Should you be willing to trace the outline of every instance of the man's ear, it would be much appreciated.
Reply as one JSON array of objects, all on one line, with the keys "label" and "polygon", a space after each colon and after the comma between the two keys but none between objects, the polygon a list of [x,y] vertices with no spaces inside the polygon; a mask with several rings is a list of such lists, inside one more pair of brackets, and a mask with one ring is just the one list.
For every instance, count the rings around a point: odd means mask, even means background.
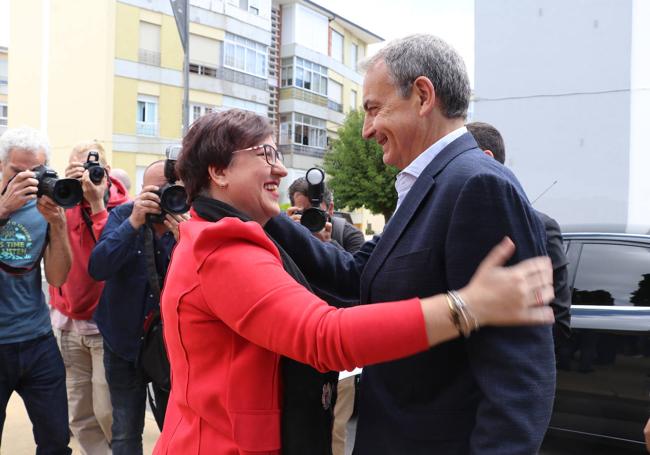
[{"label": "man's ear", "polygon": [[413,83],[413,90],[418,99],[420,108],[420,115],[428,115],[434,107],[436,99],[435,93],[435,89],[430,79],[424,76],[419,76]]},{"label": "man's ear", "polygon": [[494,156],[493,152],[489,149],[484,149],[483,152],[487,155],[492,158],[494,158]]},{"label": "man's ear", "polygon": [[327,210],[326,210],[330,217],[332,217],[334,213],[334,203],[332,202],[328,205]]}]

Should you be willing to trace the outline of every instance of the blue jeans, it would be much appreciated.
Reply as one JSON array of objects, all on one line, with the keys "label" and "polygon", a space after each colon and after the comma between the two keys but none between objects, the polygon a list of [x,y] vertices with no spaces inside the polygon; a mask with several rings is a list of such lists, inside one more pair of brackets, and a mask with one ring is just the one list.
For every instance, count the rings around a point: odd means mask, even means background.
[{"label": "blue jeans", "polygon": [[72,453],[68,447],[69,441],[68,414],[64,364],[54,336],[50,333],[29,341],[0,345],[0,438],[6,415],[6,408],[11,395],[15,390],[23,399],[27,412],[32,423],[37,455],[68,455]]},{"label": "blue jeans", "polygon": [[139,455],[143,454],[142,441],[142,435],[144,427],[146,392],[146,385],[140,372],[135,363],[124,359],[116,354],[104,342],[104,363],[106,378],[109,388],[113,410],[112,437],[112,449],[113,455]]}]

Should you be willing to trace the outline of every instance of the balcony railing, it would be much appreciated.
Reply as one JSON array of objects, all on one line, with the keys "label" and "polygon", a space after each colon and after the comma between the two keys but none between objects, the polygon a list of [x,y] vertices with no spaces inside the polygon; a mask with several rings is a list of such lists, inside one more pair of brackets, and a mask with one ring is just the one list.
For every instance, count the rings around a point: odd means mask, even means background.
[{"label": "balcony railing", "polygon": [[143,49],[139,49],[138,56],[138,62],[154,66],[160,66],[161,60],[161,56],[160,52]]},{"label": "balcony railing", "polygon": [[293,154],[297,154],[321,158],[324,156],[327,150],[320,148],[307,146],[296,144],[284,144],[279,146],[280,151],[286,156]]},{"label": "balcony railing", "polygon": [[295,87],[285,87],[280,90],[280,100],[291,99],[295,99],[303,101],[325,107],[328,107],[328,101],[327,97]]},{"label": "balcony railing", "polygon": [[342,104],[334,102],[334,101],[328,99],[328,108],[331,110],[342,113],[343,112],[343,108]]},{"label": "balcony railing", "polygon": [[189,71],[192,73],[215,78],[244,85],[262,90],[268,90],[268,80],[260,77],[255,76],[228,68],[222,67],[214,67],[197,63],[190,63]]},{"label": "balcony railing", "polygon": [[136,124],[136,131],[137,135],[148,136],[157,136],[157,124],[153,123],[137,121]]}]

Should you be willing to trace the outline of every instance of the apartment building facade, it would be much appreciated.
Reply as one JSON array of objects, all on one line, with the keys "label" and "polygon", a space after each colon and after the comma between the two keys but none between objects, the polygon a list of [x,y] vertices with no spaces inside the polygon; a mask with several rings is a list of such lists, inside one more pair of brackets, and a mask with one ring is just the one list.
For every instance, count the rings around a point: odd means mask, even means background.
[{"label": "apartment building facade", "polygon": [[[11,29],[11,43],[17,43],[10,67],[12,105],[21,105],[9,115],[9,125],[30,124],[47,131],[53,145],[54,166],[62,171],[70,146],[79,139],[96,139],[106,145],[113,166],[125,169],[135,183],[133,193],[139,189],[145,167],[154,160],[163,158],[166,146],[180,142],[182,128],[183,52],[169,0],[120,0],[103,2],[28,0],[11,9],[11,24],[41,22],[33,37],[19,27]],[[367,45],[381,41],[380,37],[307,0],[190,0],[190,68],[189,87],[190,123],[206,113],[231,108],[246,109],[269,117],[276,129],[278,145],[285,154],[289,173],[281,190],[310,167],[319,164],[349,110],[360,107],[362,78],[355,65],[366,53]],[[2,53],[0,49],[0,110],[2,105]],[[34,68],[28,77],[24,77],[26,68]]]},{"label": "apartment building facade", "polygon": [[6,47],[0,46],[0,135],[6,130],[8,123],[8,48]]}]

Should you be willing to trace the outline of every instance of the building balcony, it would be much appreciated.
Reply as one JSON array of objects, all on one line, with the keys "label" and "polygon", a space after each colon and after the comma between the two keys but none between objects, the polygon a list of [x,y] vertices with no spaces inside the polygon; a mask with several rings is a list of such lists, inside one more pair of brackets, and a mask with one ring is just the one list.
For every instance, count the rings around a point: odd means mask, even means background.
[{"label": "building balcony", "polygon": [[160,66],[161,62],[161,56],[160,52],[143,49],[139,49],[138,54],[138,59],[139,63],[155,66]]},{"label": "building balcony", "polygon": [[5,95],[9,94],[8,93],[8,81],[6,80],[0,79],[0,94]]},{"label": "building balcony", "polygon": [[279,149],[286,158],[290,158],[294,154],[309,156],[319,158],[323,158],[327,150],[322,148],[307,146],[296,144],[279,144]]},{"label": "building balcony", "polygon": [[153,123],[137,121],[136,124],[136,134],[143,136],[158,136],[157,129],[157,124]]},{"label": "building balcony", "polygon": [[297,100],[303,101],[320,106],[324,107],[328,107],[328,101],[327,97],[322,95],[295,87],[285,87],[280,90],[280,100],[292,99]]},{"label": "building balcony", "polygon": [[190,63],[190,73],[206,76],[244,85],[261,90],[268,90],[268,80],[249,74],[237,71],[229,68],[221,67],[214,67],[197,63]]},{"label": "building balcony", "polygon": [[328,103],[327,107],[331,110],[341,113],[343,113],[343,108],[342,104],[337,103],[334,101],[328,99]]}]

